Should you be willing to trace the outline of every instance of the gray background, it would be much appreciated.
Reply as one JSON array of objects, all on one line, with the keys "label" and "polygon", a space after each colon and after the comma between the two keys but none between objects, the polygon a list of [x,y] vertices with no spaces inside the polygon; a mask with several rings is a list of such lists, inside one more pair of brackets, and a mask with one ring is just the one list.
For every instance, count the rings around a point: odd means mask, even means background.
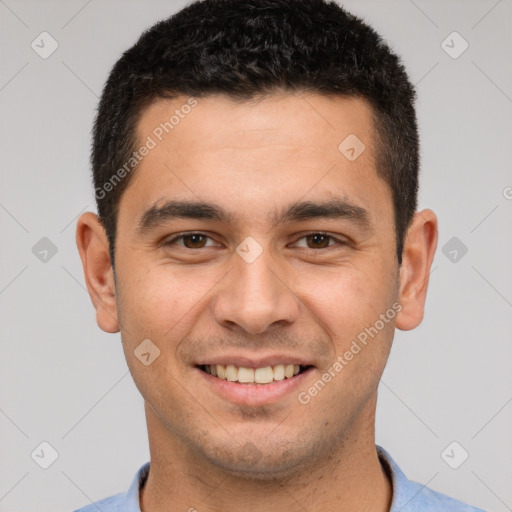
[{"label": "gray background", "polygon": [[[42,1],[0,0],[2,64],[0,69],[1,153],[0,223],[2,232],[0,277],[1,337],[0,379],[0,511],[66,511],[126,489],[139,466],[149,458],[142,401],[128,373],[118,336],[100,332],[87,294],[74,238],[76,218],[82,211],[94,209],[88,162],[91,124],[102,85],[119,54],[135,42],[142,30],[186,5],[177,1]],[[402,0],[384,1],[345,1],[345,6],[371,23],[403,58],[420,97],[417,106],[422,139],[422,188],[419,206],[432,208],[440,218],[440,234],[423,324],[413,332],[397,332],[391,357],[381,384],[377,420],[377,442],[388,450],[410,478],[482,508],[498,512],[512,510],[512,346],[511,342],[512,274],[511,197],[512,71],[510,62],[512,11],[511,0],[451,1]],[[49,442],[60,455],[48,469],[42,469],[30,456],[43,440]],[[30,47],[43,30],[49,32],[60,46],[45,60]],[[440,45],[455,30],[469,43],[469,48],[455,60]],[[45,236],[58,248],[43,261],[31,249]],[[453,440],[460,444],[448,452],[453,466],[466,449],[470,457],[457,469],[450,468],[440,454]],[[447,39],[453,53],[461,48],[460,39]],[[37,461],[48,463],[49,449]],[[454,236],[456,245],[441,250]],[[462,257],[461,242],[469,250]]]}]

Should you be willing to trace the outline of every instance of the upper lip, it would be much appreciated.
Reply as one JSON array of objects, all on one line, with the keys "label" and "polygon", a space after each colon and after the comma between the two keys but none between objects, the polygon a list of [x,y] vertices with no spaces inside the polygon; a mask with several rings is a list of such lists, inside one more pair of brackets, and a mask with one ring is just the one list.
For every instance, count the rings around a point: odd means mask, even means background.
[{"label": "upper lip", "polygon": [[305,366],[312,366],[311,362],[299,356],[288,354],[273,354],[262,357],[258,357],[253,355],[218,355],[209,357],[205,357],[196,363],[198,366],[207,365],[233,365],[238,367],[255,368],[259,368],[278,365],[281,364],[286,365],[291,364]]}]

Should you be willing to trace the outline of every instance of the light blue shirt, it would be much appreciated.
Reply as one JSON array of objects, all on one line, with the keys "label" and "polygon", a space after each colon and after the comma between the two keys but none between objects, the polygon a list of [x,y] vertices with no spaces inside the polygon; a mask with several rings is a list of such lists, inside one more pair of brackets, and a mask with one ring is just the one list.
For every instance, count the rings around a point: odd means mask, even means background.
[{"label": "light blue shirt", "polygon": [[[381,463],[391,479],[393,491],[392,505],[389,512],[485,512],[481,509],[478,509],[440,493],[434,491],[421,484],[408,480],[404,474],[388,453],[384,449],[377,445],[377,451]],[[128,491],[109,497],[79,509],[74,512],[132,512],[140,512],[139,501],[139,492],[145,482],[149,472],[150,463],[146,462],[137,472]]]}]

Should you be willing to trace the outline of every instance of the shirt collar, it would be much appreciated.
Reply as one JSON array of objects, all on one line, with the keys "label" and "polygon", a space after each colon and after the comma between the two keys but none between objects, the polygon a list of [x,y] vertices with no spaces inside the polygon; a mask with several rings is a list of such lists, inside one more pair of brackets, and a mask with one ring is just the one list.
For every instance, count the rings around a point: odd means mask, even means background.
[{"label": "shirt collar", "polygon": [[141,512],[139,499],[140,493],[147,479],[149,473],[150,463],[149,461],[139,468],[128,490],[125,495],[123,502],[119,504],[118,509],[121,512]]},{"label": "shirt collar", "polygon": [[378,456],[382,466],[390,481],[392,489],[392,502],[389,512],[399,512],[412,498],[410,490],[410,482],[390,455],[385,449],[378,445],[376,445]]}]

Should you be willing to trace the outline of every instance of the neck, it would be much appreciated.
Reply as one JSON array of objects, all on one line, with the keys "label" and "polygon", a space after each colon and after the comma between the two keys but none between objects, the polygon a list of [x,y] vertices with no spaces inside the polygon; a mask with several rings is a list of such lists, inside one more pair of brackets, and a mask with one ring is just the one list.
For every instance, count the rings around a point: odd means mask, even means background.
[{"label": "neck", "polygon": [[341,439],[328,455],[310,465],[306,464],[284,475],[269,480],[232,475],[193,452],[179,439],[169,433],[146,403],[151,461],[150,471],[140,497],[141,512],[168,512],[170,502],[177,509],[205,512],[232,512],[249,508],[253,512],[265,512],[272,510],[295,512],[299,508],[305,508],[310,512],[330,511],[345,512],[360,510],[371,512],[388,512],[391,504],[392,490],[390,482],[378,459],[374,436],[375,407],[371,407],[356,420],[351,431],[358,434],[348,435]]}]

